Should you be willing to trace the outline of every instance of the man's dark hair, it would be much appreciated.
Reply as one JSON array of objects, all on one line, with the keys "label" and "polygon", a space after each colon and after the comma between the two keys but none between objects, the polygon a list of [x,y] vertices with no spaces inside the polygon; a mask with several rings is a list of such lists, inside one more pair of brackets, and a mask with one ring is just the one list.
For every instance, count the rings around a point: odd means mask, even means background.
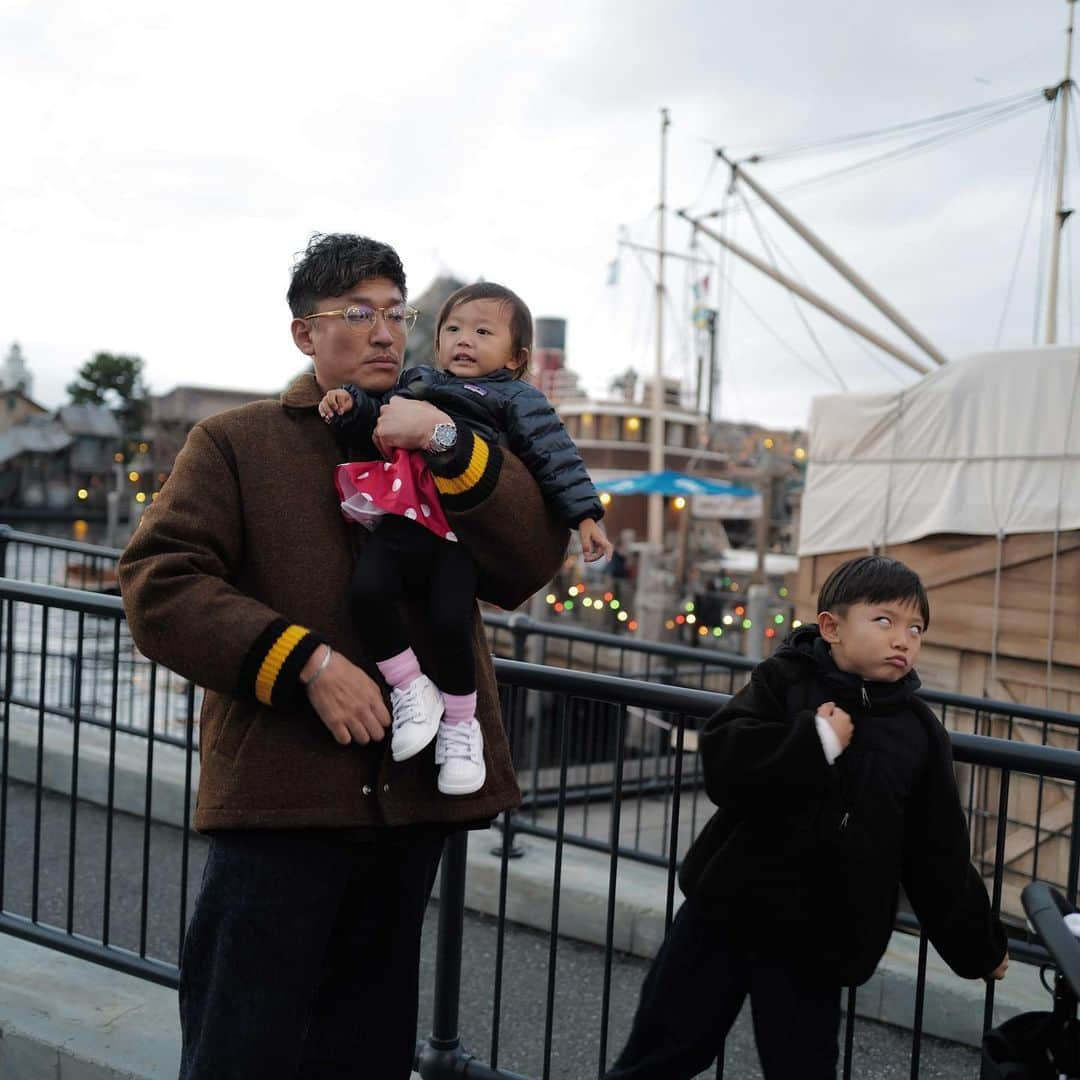
[{"label": "man's dark hair", "polygon": [[900,561],[882,555],[866,555],[847,560],[830,572],[819,593],[817,610],[842,614],[850,605],[858,603],[876,604],[896,601],[915,604],[920,611],[925,629],[929,626],[929,603],[925,587],[917,574]]},{"label": "man's dark hair", "polygon": [[407,296],[405,274],[400,258],[392,247],[367,237],[353,234],[325,234],[315,233],[311,237],[304,252],[299,253],[294,264],[287,299],[292,315],[297,318],[310,314],[319,300],[344,294],[361,281],[378,277],[388,278],[401,292],[403,299]]},{"label": "man's dark hair", "polygon": [[[495,300],[509,307],[512,355],[516,358],[521,349],[531,350],[533,339],[533,322],[530,310],[517,294],[504,286],[491,282],[478,282],[463,287],[449,296],[440,310],[435,331],[435,350],[438,355],[438,341],[443,325],[452,311],[460,305],[477,300]],[[512,370],[513,378],[526,378],[528,367],[527,363]]]}]

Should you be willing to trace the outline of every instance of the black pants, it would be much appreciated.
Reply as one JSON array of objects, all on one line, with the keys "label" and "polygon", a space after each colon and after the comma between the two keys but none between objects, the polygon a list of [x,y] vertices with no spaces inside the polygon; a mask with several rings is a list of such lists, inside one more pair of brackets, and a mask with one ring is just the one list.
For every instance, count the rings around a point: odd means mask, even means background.
[{"label": "black pants", "polygon": [[443,692],[465,695],[476,690],[473,627],[478,571],[465,545],[440,539],[424,527],[398,515],[386,515],[368,539],[358,555],[352,583],[352,598],[357,626],[369,653],[379,662],[403,652],[411,644],[401,605],[406,595],[418,599],[427,612],[427,622],[439,646],[434,655],[424,658],[431,669],[424,671]]},{"label": "black pants", "polygon": [[704,918],[695,902],[689,899],[680,909],[644,983],[628,1043],[605,1080],[687,1080],[706,1070],[715,1059],[746,997],[750,995],[755,1037],[765,1080],[835,1080],[840,1012],[840,988],[800,985],[778,960],[757,955]]},{"label": "black pants", "polygon": [[446,830],[418,826],[367,830],[317,829],[228,831],[214,835],[181,958],[180,1013],[183,1041],[180,1080],[345,1080],[409,1080],[417,1033],[418,973],[422,922]]}]

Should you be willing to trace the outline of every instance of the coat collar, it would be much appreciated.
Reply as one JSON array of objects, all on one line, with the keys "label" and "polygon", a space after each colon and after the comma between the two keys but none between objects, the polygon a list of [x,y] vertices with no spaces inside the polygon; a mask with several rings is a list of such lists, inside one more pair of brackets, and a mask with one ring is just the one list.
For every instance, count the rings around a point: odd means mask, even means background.
[{"label": "coat collar", "polygon": [[280,398],[281,404],[288,408],[306,409],[316,407],[324,396],[312,372],[306,372],[296,377],[282,394]]}]

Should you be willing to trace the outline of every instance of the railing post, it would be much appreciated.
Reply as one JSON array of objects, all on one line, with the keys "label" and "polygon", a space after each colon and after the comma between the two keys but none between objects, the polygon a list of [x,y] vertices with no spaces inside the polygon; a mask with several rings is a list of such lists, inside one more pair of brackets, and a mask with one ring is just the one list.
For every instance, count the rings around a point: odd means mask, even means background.
[{"label": "railing post", "polygon": [[515,811],[507,810],[503,812],[503,826],[492,825],[499,830],[500,843],[491,849],[491,855],[502,858],[504,847],[507,851],[507,857],[511,859],[521,858],[524,854],[524,849],[515,842],[517,833],[516,823],[517,815]]},{"label": "railing post", "polygon": [[0,577],[7,577],[7,559],[8,545],[12,531],[11,526],[4,524],[0,524]]},{"label": "railing post", "polygon": [[432,1031],[427,1041],[418,1045],[417,1068],[423,1080],[438,1080],[463,1074],[463,1064],[470,1056],[463,1053],[458,1032],[466,863],[468,832],[460,829],[447,839],[442,858],[436,950]]},{"label": "railing post", "polygon": [[512,636],[514,660],[523,661],[527,660],[527,652],[528,638],[533,628],[533,621],[526,615],[519,613],[514,613],[509,617],[508,624]]}]

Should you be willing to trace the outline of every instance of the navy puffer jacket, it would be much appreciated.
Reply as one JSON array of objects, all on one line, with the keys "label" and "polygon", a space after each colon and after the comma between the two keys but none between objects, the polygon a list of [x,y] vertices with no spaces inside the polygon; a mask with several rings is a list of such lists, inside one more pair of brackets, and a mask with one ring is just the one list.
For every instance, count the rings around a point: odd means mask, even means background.
[{"label": "navy puffer jacket", "polygon": [[504,445],[523,462],[535,478],[549,506],[572,528],[586,518],[601,520],[604,510],[578,450],[544,392],[504,370],[477,379],[462,379],[429,366],[415,366],[403,372],[394,388],[385,395],[370,395],[349,384],[346,388],[354,399],[354,409],[336,421],[354,440],[358,437],[368,443],[381,405],[393,395],[429,401],[488,441]]}]

